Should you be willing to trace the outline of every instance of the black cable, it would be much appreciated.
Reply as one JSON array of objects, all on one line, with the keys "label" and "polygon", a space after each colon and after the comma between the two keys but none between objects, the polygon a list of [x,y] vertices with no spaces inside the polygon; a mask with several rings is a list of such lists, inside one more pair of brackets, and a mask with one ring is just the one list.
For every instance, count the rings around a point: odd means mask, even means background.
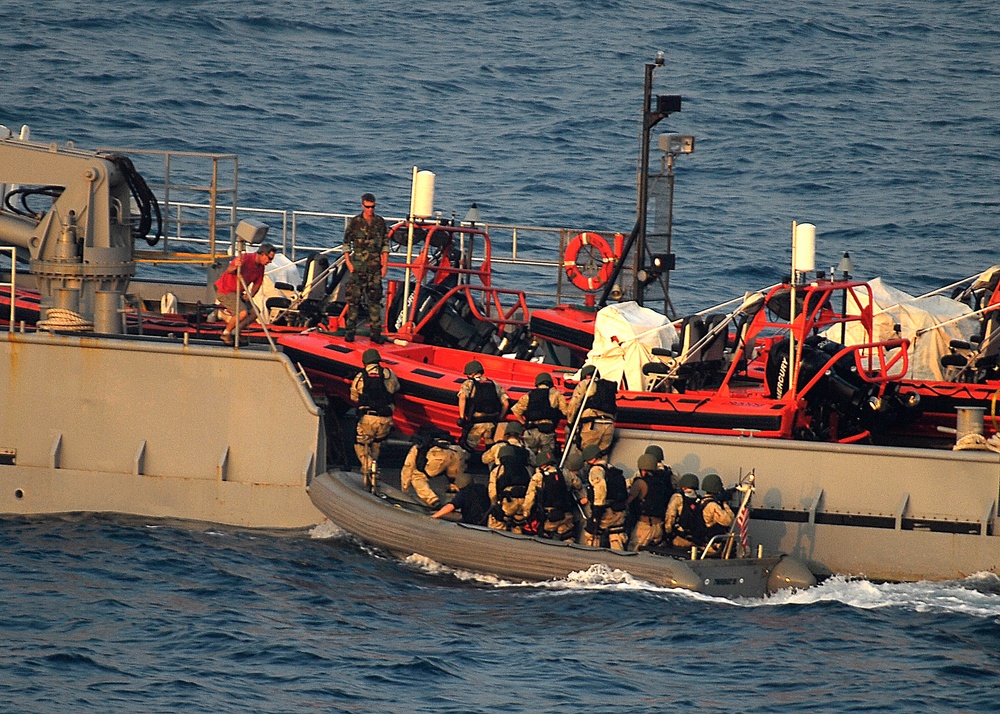
[{"label": "black cable", "polygon": [[[4,207],[12,213],[38,221],[45,215],[46,211],[38,212],[31,209],[27,203],[28,197],[36,195],[44,195],[54,200],[58,198],[66,187],[55,185],[46,185],[44,186],[22,187],[9,191],[4,197]],[[16,197],[20,206],[15,206],[11,201]]]},{"label": "black cable", "polygon": [[[133,238],[143,238],[151,246],[155,245],[163,235],[162,217],[158,201],[153,193],[128,157],[123,155],[111,154],[103,157],[113,163],[121,172],[139,209],[139,223],[131,229]],[[157,230],[155,235],[151,238],[149,234],[152,224],[152,219],[154,212],[157,220]]]}]

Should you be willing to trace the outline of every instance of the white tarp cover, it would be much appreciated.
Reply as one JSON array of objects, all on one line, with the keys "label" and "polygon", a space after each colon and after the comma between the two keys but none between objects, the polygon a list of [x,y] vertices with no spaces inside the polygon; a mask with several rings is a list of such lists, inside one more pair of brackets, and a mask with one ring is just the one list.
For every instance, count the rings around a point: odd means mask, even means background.
[{"label": "white tarp cover", "polygon": [[[900,336],[911,341],[907,379],[944,380],[940,357],[949,353],[949,344],[952,339],[966,340],[979,329],[979,321],[973,317],[968,317],[935,329],[927,329],[972,312],[967,305],[940,295],[925,297],[919,299],[884,283],[880,277],[869,281],[874,302],[873,341],[883,341],[895,337],[894,324],[900,324]],[[864,330],[859,322],[847,324],[846,344],[857,344],[865,340]],[[841,342],[841,325],[834,325],[823,336],[837,342]],[[858,304],[852,298],[848,305],[848,314],[859,314]],[[866,297],[862,291],[857,297]]]},{"label": "white tarp cover", "polygon": [[655,347],[671,348],[677,339],[677,331],[665,316],[651,309],[639,306],[636,302],[631,301],[603,307],[596,315],[593,347],[588,355],[587,363],[594,365],[603,378],[617,382],[621,388],[635,391],[644,390],[646,386],[642,368],[649,361],[659,361],[650,351]]},{"label": "white tarp cover", "polygon": [[283,282],[291,285],[297,290],[301,280],[299,267],[282,253],[276,253],[272,262],[265,270],[264,281],[259,291],[253,300],[258,310],[258,323],[263,316],[265,323],[269,321],[270,316],[265,307],[267,300],[272,297],[289,297],[289,295],[275,286],[275,282]]}]

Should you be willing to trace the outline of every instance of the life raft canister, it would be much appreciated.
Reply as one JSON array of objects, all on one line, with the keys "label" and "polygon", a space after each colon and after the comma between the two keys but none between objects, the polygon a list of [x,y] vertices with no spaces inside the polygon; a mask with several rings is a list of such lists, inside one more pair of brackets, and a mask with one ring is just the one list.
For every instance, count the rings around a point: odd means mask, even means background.
[{"label": "life raft canister", "polygon": [[[577,288],[586,291],[597,291],[610,279],[614,269],[615,258],[612,249],[604,238],[596,233],[584,232],[575,236],[569,243],[564,258],[564,266],[568,277]],[[583,261],[578,261],[578,257],[582,257]],[[584,255],[580,256],[582,250]]]}]

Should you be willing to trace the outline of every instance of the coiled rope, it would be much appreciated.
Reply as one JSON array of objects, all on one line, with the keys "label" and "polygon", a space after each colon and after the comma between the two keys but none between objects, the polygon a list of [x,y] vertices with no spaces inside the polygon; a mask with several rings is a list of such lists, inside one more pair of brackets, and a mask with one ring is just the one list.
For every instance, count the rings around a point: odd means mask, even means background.
[{"label": "coiled rope", "polygon": [[46,318],[37,322],[37,329],[53,331],[84,332],[92,331],[94,327],[93,323],[84,319],[81,315],[71,310],[60,308],[52,308],[47,311]]}]

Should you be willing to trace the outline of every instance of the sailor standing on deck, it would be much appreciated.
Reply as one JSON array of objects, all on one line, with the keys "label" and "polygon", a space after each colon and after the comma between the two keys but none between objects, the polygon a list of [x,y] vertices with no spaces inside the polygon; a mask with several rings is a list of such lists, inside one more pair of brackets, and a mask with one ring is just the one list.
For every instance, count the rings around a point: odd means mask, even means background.
[{"label": "sailor standing on deck", "polygon": [[568,405],[562,393],[554,387],[551,375],[544,372],[538,374],[535,379],[535,387],[519,399],[510,410],[525,427],[524,442],[535,457],[535,463],[539,464],[541,455],[558,452],[555,433],[558,426],[569,410]]},{"label": "sailor standing on deck", "polygon": [[624,550],[627,538],[625,530],[625,514],[628,491],[622,470],[609,464],[601,454],[600,449],[597,444],[590,444],[582,452],[583,460],[589,465],[588,480],[588,497],[592,505],[592,514],[585,527],[583,539],[584,545],[599,547],[606,536],[610,548],[614,550]]},{"label": "sailor standing on deck", "polygon": [[394,396],[400,389],[399,380],[390,368],[382,366],[380,355],[376,349],[370,348],[364,351],[362,358],[364,368],[353,380],[350,391],[351,401],[357,405],[358,415],[355,448],[365,480],[365,488],[377,494],[379,473],[377,463],[382,442],[388,437],[392,426],[392,416],[394,408]]},{"label": "sailor standing on deck", "polygon": [[568,419],[571,424],[575,422],[582,405],[583,411],[580,415],[576,447],[581,451],[591,444],[598,446],[602,454],[607,454],[610,450],[614,435],[614,418],[617,411],[616,397],[617,385],[612,381],[600,378],[594,365],[585,365],[581,371],[581,379],[575,388],[569,404]]},{"label": "sailor standing on deck", "polygon": [[472,360],[465,365],[464,372],[467,378],[463,383],[458,393],[459,426],[462,430],[463,438],[461,445],[473,451],[479,451],[490,446],[494,443],[498,423],[504,418],[509,406],[509,399],[504,389],[500,384],[485,378],[483,364],[477,360]]},{"label": "sailor standing on deck", "polygon": [[346,300],[348,304],[344,338],[347,342],[354,342],[360,307],[367,306],[371,341],[377,344],[384,342],[382,331],[382,280],[386,273],[390,248],[387,229],[384,219],[374,213],[375,197],[370,193],[365,193],[361,200],[363,211],[350,219],[344,234],[343,249],[347,265],[352,277],[347,287]]}]

